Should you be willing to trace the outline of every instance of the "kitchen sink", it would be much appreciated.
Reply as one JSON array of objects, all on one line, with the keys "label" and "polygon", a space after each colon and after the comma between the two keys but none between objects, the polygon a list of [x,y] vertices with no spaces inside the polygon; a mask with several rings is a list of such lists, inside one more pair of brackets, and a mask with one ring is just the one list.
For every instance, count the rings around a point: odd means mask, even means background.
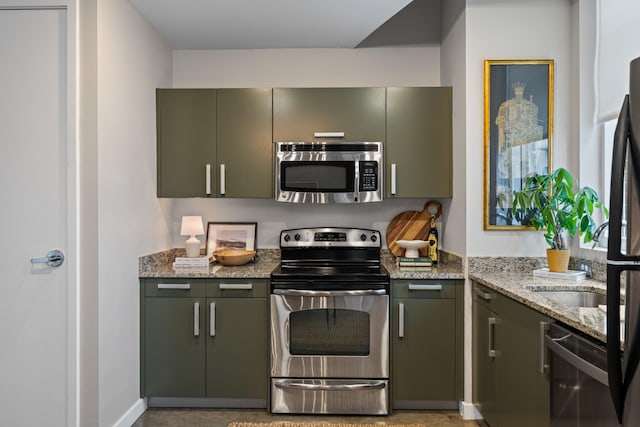
[{"label": "kitchen sink", "polygon": [[606,304],[606,294],[592,291],[583,291],[575,290],[571,291],[563,290],[546,290],[542,291],[532,290],[538,295],[558,302],[565,305],[575,307],[595,307]]}]

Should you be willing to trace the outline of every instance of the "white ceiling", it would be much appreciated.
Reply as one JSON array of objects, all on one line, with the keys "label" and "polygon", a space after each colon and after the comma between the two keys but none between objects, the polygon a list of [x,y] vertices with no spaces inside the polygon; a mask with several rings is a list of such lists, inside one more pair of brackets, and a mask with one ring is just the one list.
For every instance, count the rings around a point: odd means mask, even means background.
[{"label": "white ceiling", "polygon": [[255,49],[278,48],[354,48],[372,33],[411,2],[413,0],[128,0],[140,13],[162,36],[173,49]]}]

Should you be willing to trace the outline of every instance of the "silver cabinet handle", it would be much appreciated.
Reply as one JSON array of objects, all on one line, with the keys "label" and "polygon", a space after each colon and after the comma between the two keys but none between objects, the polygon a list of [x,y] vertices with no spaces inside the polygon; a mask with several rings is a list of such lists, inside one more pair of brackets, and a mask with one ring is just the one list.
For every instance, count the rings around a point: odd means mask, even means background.
[{"label": "silver cabinet handle", "polygon": [[399,338],[404,338],[404,326],[405,318],[404,303],[399,303],[398,306],[399,310],[398,321],[399,326],[398,327],[398,334]]},{"label": "silver cabinet handle", "polygon": [[225,196],[226,192],[226,169],[225,164],[221,164],[220,167],[220,194]]},{"label": "silver cabinet handle", "polygon": [[213,337],[216,335],[216,329],[215,324],[216,312],[215,314],[216,308],[216,303],[211,301],[210,306],[210,336]]},{"label": "silver cabinet handle", "polygon": [[63,264],[65,258],[63,253],[59,250],[52,250],[47,253],[46,257],[34,258],[29,261],[34,264],[39,263],[45,263],[52,267],[58,267]]},{"label": "silver cabinet handle", "polygon": [[540,374],[544,374],[548,372],[550,367],[546,362],[546,355],[545,338],[546,334],[549,329],[549,322],[540,321],[539,328],[540,326],[539,333],[540,359]]},{"label": "silver cabinet handle", "polygon": [[350,391],[368,389],[381,389],[385,387],[385,382],[379,381],[369,383],[355,384],[341,384],[337,385],[323,384],[311,384],[289,381],[284,381],[280,382],[274,382],[274,384],[277,388],[286,389],[286,388],[293,389],[315,390],[332,391]]},{"label": "silver cabinet handle", "polygon": [[205,185],[205,189],[206,195],[211,195],[211,164],[206,164],[205,170],[206,172]]},{"label": "silver cabinet handle", "polygon": [[345,132],[314,132],[314,137],[317,138],[344,138],[345,134]]},{"label": "silver cabinet handle", "polygon": [[196,337],[200,335],[200,330],[199,319],[200,307],[199,302],[195,302],[194,305],[193,316],[194,328],[194,336],[197,336]]},{"label": "silver cabinet handle", "polygon": [[356,296],[379,295],[386,295],[386,290],[382,289],[347,290],[345,291],[316,291],[310,290],[288,289],[274,289],[272,293],[277,295],[304,296],[326,296],[330,297],[349,296]]},{"label": "silver cabinet handle", "polygon": [[474,287],[474,291],[480,298],[485,300],[489,300],[493,299],[493,298],[492,294],[487,292],[483,292],[480,288],[476,287]]},{"label": "silver cabinet handle", "polygon": [[159,283],[157,286],[158,289],[175,290],[190,290],[190,285],[189,283],[181,284],[173,284]]},{"label": "silver cabinet handle", "polygon": [[395,163],[393,164],[391,164],[391,194],[394,195],[395,195],[397,191],[396,190],[397,185],[396,184],[396,174],[397,168]]},{"label": "silver cabinet handle", "polygon": [[410,291],[442,291],[442,285],[438,284],[439,285],[418,284],[409,284],[408,289]]},{"label": "silver cabinet handle", "polygon": [[252,290],[252,283],[235,284],[221,283],[220,282],[219,289],[222,290]]},{"label": "silver cabinet handle", "polygon": [[488,330],[489,334],[488,345],[488,355],[491,359],[496,357],[495,342],[495,326],[498,320],[494,317],[490,317],[488,320]]}]

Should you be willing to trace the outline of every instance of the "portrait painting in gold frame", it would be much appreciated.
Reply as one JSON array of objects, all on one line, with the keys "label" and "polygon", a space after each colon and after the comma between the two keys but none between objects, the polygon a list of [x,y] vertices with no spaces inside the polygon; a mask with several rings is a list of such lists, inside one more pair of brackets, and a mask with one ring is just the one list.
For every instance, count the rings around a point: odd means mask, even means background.
[{"label": "portrait painting in gold frame", "polygon": [[546,174],[552,170],[553,96],[554,60],[484,60],[484,179],[485,188],[484,201],[484,230],[495,230],[531,229],[525,211],[512,212],[513,192],[521,189],[527,177],[534,174]]}]

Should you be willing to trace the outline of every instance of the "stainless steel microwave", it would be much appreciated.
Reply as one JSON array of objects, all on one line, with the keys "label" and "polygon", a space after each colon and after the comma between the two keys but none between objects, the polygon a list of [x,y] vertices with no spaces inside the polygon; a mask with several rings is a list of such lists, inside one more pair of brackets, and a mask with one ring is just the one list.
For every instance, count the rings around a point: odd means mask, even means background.
[{"label": "stainless steel microwave", "polygon": [[275,197],[277,201],[297,203],[360,203],[381,201],[383,197],[383,142],[276,142],[274,146],[275,152]]}]

